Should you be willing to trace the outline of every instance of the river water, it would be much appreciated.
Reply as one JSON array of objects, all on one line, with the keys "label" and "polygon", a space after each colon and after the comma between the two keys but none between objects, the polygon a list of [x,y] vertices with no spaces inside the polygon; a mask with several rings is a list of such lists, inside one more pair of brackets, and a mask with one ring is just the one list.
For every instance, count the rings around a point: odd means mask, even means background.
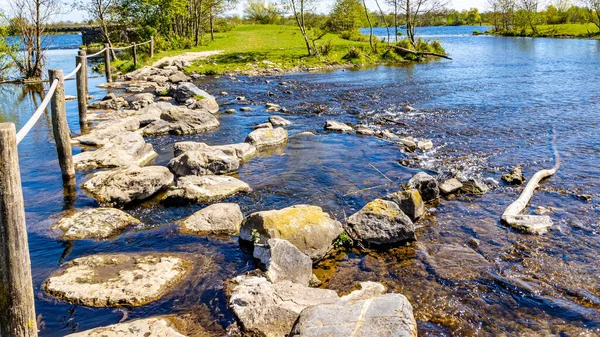
[{"label": "river water", "polygon": [[[347,293],[360,280],[382,281],[390,291],[404,293],[413,304],[421,336],[600,336],[600,253],[598,196],[600,192],[600,41],[470,36],[470,32],[481,27],[430,27],[418,32],[429,38],[439,38],[453,59],[399,67],[375,67],[366,69],[274,76],[268,84],[264,78],[226,77],[201,81],[199,85],[214,94],[227,90],[231,95],[218,100],[223,109],[239,107],[234,96],[245,96],[255,107],[253,111],[220,116],[221,128],[210,133],[183,137],[162,136],[150,139],[159,155],[155,162],[164,166],[172,157],[172,143],[186,139],[215,144],[242,142],[255,124],[263,122],[270,116],[261,108],[265,102],[275,102],[289,109],[290,135],[309,130],[318,134],[313,137],[292,137],[283,152],[254,159],[241,167],[237,176],[251,185],[256,192],[227,199],[240,204],[244,213],[281,208],[300,203],[319,205],[341,220],[360,209],[366,202],[398,189],[420,169],[447,177],[452,174],[483,179],[492,189],[483,196],[457,196],[429,206],[429,215],[417,223],[417,243],[381,252],[340,250],[314,268],[326,287]],[[19,147],[37,309],[42,336],[56,336],[129,319],[172,313],[201,313],[203,326],[218,334],[233,321],[223,290],[223,281],[255,268],[250,254],[239,246],[236,238],[184,236],[172,222],[191,214],[204,205],[165,208],[145,204],[126,210],[145,223],[114,240],[63,242],[49,229],[65,209],[94,207],[98,204],[78,189],[76,198],[64,198],[48,113],[44,116]],[[145,252],[149,251],[187,252],[198,257],[196,271],[177,288],[158,301],[139,308],[101,309],[72,305],[51,298],[41,290],[43,281],[66,261],[99,252]],[[529,213],[541,206],[549,209],[555,225],[550,232],[541,236],[524,235],[499,223],[500,214],[521,192],[500,182],[501,175],[521,164],[527,177],[554,164],[552,149],[553,127],[562,164],[558,174],[542,184],[532,201]],[[382,117],[393,118],[407,125],[374,125],[404,135],[430,139],[436,144],[431,152],[402,153],[396,145],[368,137],[323,132],[322,125],[329,118],[355,124],[374,122]],[[23,126],[41,100],[36,88],[3,84],[0,91],[0,120]],[[69,71],[74,67],[75,49],[52,49],[48,55],[50,65]],[[72,133],[79,133],[75,101],[66,104]],[[90,72],[90,93],[100,99],[107,91],[95,87],[104,81]],[[458,248],[470,246],[486,260],[473,261]],[[66,94],[75,94],[74,80],[66,83]],[[417,111],[405,112],[403,105],[411,104]],[[77,174],[78,185],[88,176]]]}]

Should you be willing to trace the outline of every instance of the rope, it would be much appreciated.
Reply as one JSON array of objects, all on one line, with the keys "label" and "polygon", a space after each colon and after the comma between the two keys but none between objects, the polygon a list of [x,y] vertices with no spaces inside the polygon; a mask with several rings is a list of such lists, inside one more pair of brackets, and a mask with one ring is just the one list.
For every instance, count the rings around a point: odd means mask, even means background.
[{"label": "rope", "polygon": [[116,48],[112,47],[109,49],[114,50],[125,50],[133,47],[134,46],[141,46],[147,44],[151,42],[151,40],[141,43],[128,46],[124,47]]},{"label": "rope", "polygon": [[126,47],[116,48],[113,47],[109,49],[117,51],[120,50],[125,50],[133,47],[133,45],[130,45]]},{"label": "rope", "polygon": [[75,69],[70,73],[68,75],[64,76],[64,80],[70,79],[72,77],[78,72],[81,67],[81,63],[79,63]]},{"label": "rope", "polygon": [[105,48],[100,51],[94,54],[88,55],[85,57],[89,58],[94,57],[99,55],[105,51],[106,51],[106,48]]},{"label": "rope", "polygon": [[19,144],[26,136],[32,128],[37,122],[46,108],[54,94],[59,82],[56,78],[51,85],[44,99],[41,104],[25,125],[21,129],[17,134],[17,144]]},{"label": "rope", "polygon": [[137,46],[139,46],[147,44],[151,42],[151,40],[141,43],[137,44]]}]

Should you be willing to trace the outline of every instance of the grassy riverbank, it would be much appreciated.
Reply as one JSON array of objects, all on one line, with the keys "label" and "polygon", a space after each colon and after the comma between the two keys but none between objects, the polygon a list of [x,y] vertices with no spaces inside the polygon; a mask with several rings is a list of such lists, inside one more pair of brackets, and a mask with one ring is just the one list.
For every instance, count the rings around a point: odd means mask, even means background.
[{"label": "grassy riverbank", "polygon": [[[343,39],[335,34],[327,34],[316,42],[320,55],[308,56],[304,40],[298,28],[294,26],[272,25],[241,25],[228,32],[215,34],[215,40],[208,43],[204,46],[194,47],[189,49],[160,52],[154,58],[143,60],[142,65],[154,62],[164,57],[174,56],[187,52],[222,51],[222,53],[203,60],[196,61],[187,71],[201,74],[214,75],[229,73],[250,73],[268,69],[278,68],[283,72],[292,72],[315,68],[320,68],[375,64],[411,61],[410,55],[404,57],[395,53],[385,53],[388,49],[387,44],[374,39],[374,50],[372,50],[368,41],[368,36],[361,41],[352,41]],[[120,71],[125,72],[133,70],[133,65],[131,61],[119,61],[112,64]],[[426,45],[422,44],[422,48],[428,48],[430,52],[444,53],[439,43]]]},{"label": "grassy riverbank", "polygon": [[545,25],[540,25],[536,26],[537,33],[533,34],[531,27],[521,31],[515,30],[495,32],[490,32],[495,35],[510,36],[550,37],[557,37],[580,38],[589,38],[600,39],[600,31],[596,25],[591,23],[586,24],[567,24]]}]

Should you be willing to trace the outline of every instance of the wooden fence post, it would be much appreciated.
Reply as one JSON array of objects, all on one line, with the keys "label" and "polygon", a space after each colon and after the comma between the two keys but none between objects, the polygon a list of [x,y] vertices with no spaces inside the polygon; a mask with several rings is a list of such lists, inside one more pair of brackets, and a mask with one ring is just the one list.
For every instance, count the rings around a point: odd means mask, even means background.
[{"label": "wooden fence post", "polygon": [[108,43],[106,43],[105,46],[104,58],[105,64],[105,69],[106,81],[108,82],[112,82],[111,68],[111,64],[110,47]]},{"label": "wooden fence post", "polygon": [[137,65],[137,45],[134,43],[132,43],[132,51],[134,66],[136,69]]},{"label": "wooden fence post", "polygon": [[0,314],[0,336],[37,337],[37,327],[31,271],[31,265],[28,244],[24,206],[16,140],[16,130],[13,123],[0,123]]},{"label": "wooden fence post", "polygon": [[154,57],[154,48],[155,50],[154,36],[151,36],[150,41],[150,58]]},{"label": "wooden fence post", "polygon": [[70,132],[67,121],[66,115],[63,73],[61,69],[48,69],[50,84],[56,79],[58,80],[58,85],[54,94],[51,100],[51,105],[53,132],[57,150],[59,162],[64,184],[71,183],[74,179],[75,173],[72,155]]},{"label": "wooden fence post", "polygon": [[76,65],[82,64],[81,67],[77,73],[76,76],[77,96],[78,100],[79,120],[80,126],[82,130],[86,129],[87,123],[87,106],[88,102],[87,95],[87,64],[86,51],[80,50],[76,59]]}]

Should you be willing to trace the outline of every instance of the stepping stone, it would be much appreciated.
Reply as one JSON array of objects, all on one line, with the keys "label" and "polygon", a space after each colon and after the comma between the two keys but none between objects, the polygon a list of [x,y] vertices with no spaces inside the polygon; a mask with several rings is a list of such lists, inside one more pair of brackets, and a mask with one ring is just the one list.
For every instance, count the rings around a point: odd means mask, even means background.
[{"label": "stepping stone", "polygon": [[260,128],[255,130],[248,135],[245,142],[253,145],[260,150],[262,148],[280,145],[286,143],[288,139],[288,134],[286,130],[280,127],[275,129],[267,128]]},{"label": "stepping stone", "polygon": [[352,132],[353,128],[350,126],[344,123],[336,121],[331,120],[327,120],[325,125],[324,127],[326,130],[344,132]]},{"label": "stepping stone", "polygon": [[185,219],[180,222],[180,229],[183,234],[205,234],[209,233],[216,234],[221,234],[238,235],[243,218],[243,215],[239,206],[239,205],[232,203],[221,203],[217,204],[211,205],[195,213],[191,216]]},{"label": "stepping stone", "polygon": [[278,127],[288,126],[292,124],[293,123],[283,117],[277,116],[271,116],[270,118],[269,116],[269,121],[273,126]]},{"label": "stepping stone", "polygon": [[100,168],[111,168],[127,166],[134,164],[142,166],[157,156],[151,144],[146,143],[142,136],[133,132],[125,132],[127,133],[110,138],[109,143],[106,143],[102,148],[92,151],[82,152],[72,157],[76,170],[90,170]]},{"label": "stepping stone", "polygon": [[187,337],[178,331],[176,321],[175,322],[169,317],[163,316],[165,317],[154,317],[136,320],[88,330],[81,332],[67,335],[66,337],[147,337],[151,336],[170,337]]},{"label": "stepping stone", "polygon": [[98,172],[82,185],[83,189],[98,201],[101,205],[111,207],[122,207],[134,201],[142,201],[151,197],[160,191],[166,189],[173,184],[174,177],[167,167],[155,166],[144,167],[132,166],[130,167],[120,168],[110,171]]},{"label": "stepping stone", "polygon": [[98,307],[142,306],[158,299],[175,286],[185,277],[192,267],[191,262],[180,256],[173,254],[98,254],[75,259],[67,264],[63,269],[56,272],[45,281],[43,285],[44,290],[52,296],[70,303]]},{"label": "stepping stone", "polygon": [[242,143],[222,145],[210,146],[204,143],[189,141],[184,142],[179,142],[174,145],[174,150],[175,156],[179,156],[185,152],[192,151],[223,151],[225,154],[230,155],[237,156],[239,160],[245,161],[256,155],[257,151],[256,147],[250,144],[246,143]]},{"label": "stepping stone", "polygon": [[227,198],[241,192],[249,193],[253,191],[248,184],[236,178],[228,176],[223,176],[208,175],[204,176],[187,176],[178,178],[176,186],[172,187],[167,193],[165,198],[167,202],[187,201],[188,202],[202,203],[213,202]]},{"label": "stepping stone", "polygon": [[63,230],[63,240],[69,240],[96,239],[105,239],[116,235],[129,226],[138,225],[142,224],[139,220],[120,210],[112,208],[95,208],[76,212],[66,216],[58,221],[56,225],[51,228]]}]

